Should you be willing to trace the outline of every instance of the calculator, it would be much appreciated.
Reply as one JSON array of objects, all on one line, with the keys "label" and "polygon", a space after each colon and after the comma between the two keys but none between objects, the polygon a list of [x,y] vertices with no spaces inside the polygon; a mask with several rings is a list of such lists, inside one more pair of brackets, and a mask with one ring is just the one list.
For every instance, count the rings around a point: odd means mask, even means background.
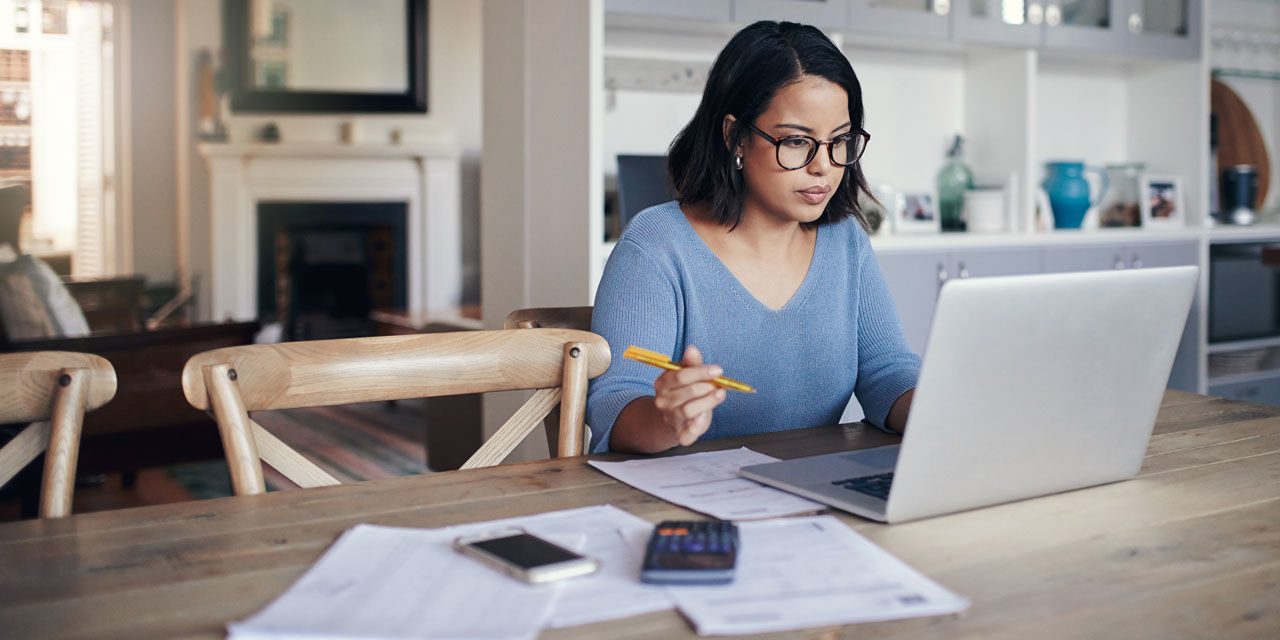
[{"label": "calculator", "polygon": [[641,573],[641,581],[652,584],[697,585],[727,584],[733,581],[739,542],[738,529],[731,521],[664,521],[656,526],[648,544]]}]

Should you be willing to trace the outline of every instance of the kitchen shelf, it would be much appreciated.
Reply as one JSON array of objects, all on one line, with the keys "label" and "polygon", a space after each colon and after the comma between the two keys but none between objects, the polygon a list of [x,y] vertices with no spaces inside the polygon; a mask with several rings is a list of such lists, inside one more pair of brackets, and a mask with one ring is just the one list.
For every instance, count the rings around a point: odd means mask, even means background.
[{"label": "kitchen shelf", "polygon": [[1272,337],[1259,339],[1230,341],[1228,342],[1210,343],[1207,347],[1207,353],[1220,353],[1255,349],[1280,347],[1280,337]]},{"label": "kitchen shelf", "polygon": [[1280,70],[1276,71],[1264,71],[1234,68],[1213,68],[1210,73],[1215,77],[1226,77],[1265,80],[1280,80]]},{"label": "kitchen shelf", "polygon": [[1280,369],[1268,369],[1259,371],[1238,374],[1234,374],[1215,377],[1210,377],[1207,382],[1208,386],[1212,387],[1232,384],[1249,383],[1267,380],[1280,379]]}]

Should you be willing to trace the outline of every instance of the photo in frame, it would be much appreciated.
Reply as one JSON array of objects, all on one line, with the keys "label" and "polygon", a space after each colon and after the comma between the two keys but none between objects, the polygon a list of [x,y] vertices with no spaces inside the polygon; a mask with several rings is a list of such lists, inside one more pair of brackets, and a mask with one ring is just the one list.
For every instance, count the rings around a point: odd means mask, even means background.
[{"label": "photo in frame", "polygon": [[892,210],[893,229],[895,233],[907,234],[918,233],[940,233],[941,227],[936,197],[932,191],[903,191],[895,194]]},{"label": "photo in frame", "polygon": [[1141,211],[1142,227],[1151,229],[1185,228],[1184,196],[1180,177],[1155,174],[1148,174],[1142,178],[1140,192],[1142,196]]}]

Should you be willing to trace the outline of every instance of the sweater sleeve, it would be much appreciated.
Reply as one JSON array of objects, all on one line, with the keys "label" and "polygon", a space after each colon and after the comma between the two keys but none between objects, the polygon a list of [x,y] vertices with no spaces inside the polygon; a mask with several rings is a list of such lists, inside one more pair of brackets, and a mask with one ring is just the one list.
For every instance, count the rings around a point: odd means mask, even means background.
[{"label": "sweater sleeve", "polygon": [[609,369],[590,383],[587,404],[587,421],[592,430],[590,452],[597,453],[609,451],[611,432],[618,416],[627,405],[637,398],[654,395],[654,380],[662,372],[654,368],[622,357],[627,346],[634,345],[674,356],[678,345],[680,310],[680,295],[674,276],[665,272],[641,246],[624,237],[611,253],[596,294],[591,330],[608,341],[612,355]]},{"label": "sweater sleeve", "polygon": [[895,401],[905,392],[915,387],[918,382],[921,360],[907,345],[892,298],[866,235],[859,228],[857,245],[859,251],[858,314],[858,373],[854,392],[864,411],[867,421],[886,431],[885,421]]}]

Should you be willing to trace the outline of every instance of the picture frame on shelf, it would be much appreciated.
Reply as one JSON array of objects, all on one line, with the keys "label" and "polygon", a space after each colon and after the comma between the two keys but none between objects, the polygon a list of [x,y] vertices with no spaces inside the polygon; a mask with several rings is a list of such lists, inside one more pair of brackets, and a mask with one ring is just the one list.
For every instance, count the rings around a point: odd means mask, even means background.
[{"label": "picture frame on shelf", "polygon": [[1140,191],[1142,195],[1141,212],[1142,227],[1148,229],[1176,229],[1185,227],[1185,202],[1181,179],[1175,176],[1148,174],[1142,178]]},{"label": "picture frame on shelf", "polygon": [[917,234],[940,233],[941,227],[936,195],[931,191],[908,191],[896,192],[893,202],[892,213],[893,229],[894,233],[903,234]]}]

